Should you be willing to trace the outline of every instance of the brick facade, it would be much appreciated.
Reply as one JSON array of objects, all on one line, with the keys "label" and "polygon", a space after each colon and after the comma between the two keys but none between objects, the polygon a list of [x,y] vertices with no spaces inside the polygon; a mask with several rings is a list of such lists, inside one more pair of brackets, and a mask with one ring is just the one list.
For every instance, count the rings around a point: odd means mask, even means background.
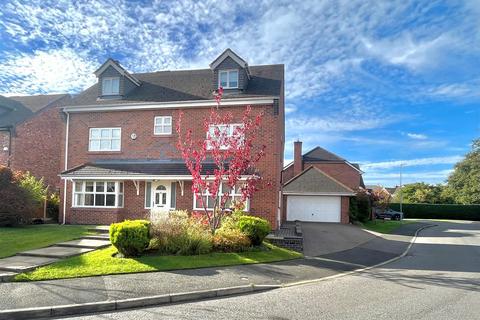
[{"label": "brick facade", "polygon": [[[146,110],[101,112],[71,113],[69,123],[68,160],[67,164],[69,169],[88,162],[103,159],[182,159],[176,147],[178,137],[174,130],[171,136],[154,136],[154,116],[172,116],[174,129],[179,117],[181,109],[160,109],[158,110]],[[252,214],[264,217],[270,221],[273,227],[277,227],[277,212],[279,204],[280,176],[283,165],[283,110],[276,115],[271,104],[262,106],[252,106],[252,116],[264,111],[262,124],[255,141],[266,145],[265,155],[257,166],[265,181],[270,183],[270,186],[263,188],[255,194],[250,203]],[[145,183],[141,181],[138,197],[132,181],[124,181],[124,208],[109,209],[87,208],[72,208],[72,183],[67,181],[66,206],[66,223],[105,224],[126,219],[143,218],[147,217],[150,210],[144,209],[145,193]],[[121,152],[88,152],[89,129],[93,127],[121,127]],[[203,120],[210,108],[189,108],[183,110],[183,120],[182,127],[192,129],[193,138],[204,139]],[[191,192],[191,182],[185,181],[183,197],[177,182],[176,199],[176,209],[193,210],[193,196]],[[234,118],[233,123],[241,121],[246,106],[240,106],[226,107],[219,110],[232,112]],[[136,133],[136,139],[131,139],[131,133]]]},{"label": "brick facade", "polygon": [[16,126],[12,140],[10,163],[10,167],[14,170],[29,171],[38,178],[44,178],[45,184],[50,186],[52,192],[60,186],[60,179],[58,175],[60,171],[60,161],[62,145],[62,131],[65,124],[59,109],[52,107],[39,112],[29,119]]},{"label": "brick facade", "polygon": [[7,166],[9,166],[10,150],[10,133],[9,129],[4,131],[0,131],[0,165]]}]

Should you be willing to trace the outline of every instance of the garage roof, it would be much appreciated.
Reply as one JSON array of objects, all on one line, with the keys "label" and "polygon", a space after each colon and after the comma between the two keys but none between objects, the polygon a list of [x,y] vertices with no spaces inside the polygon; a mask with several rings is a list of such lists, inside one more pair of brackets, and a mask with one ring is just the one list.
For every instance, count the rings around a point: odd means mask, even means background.
[{"label": "garage roof", "polygon": [[311,166],[311,167],[296,176],[286,183],[284,187],[284,194],[300,194],[337,195],[355,195],[354,191],[325,173],[316,167]]}]

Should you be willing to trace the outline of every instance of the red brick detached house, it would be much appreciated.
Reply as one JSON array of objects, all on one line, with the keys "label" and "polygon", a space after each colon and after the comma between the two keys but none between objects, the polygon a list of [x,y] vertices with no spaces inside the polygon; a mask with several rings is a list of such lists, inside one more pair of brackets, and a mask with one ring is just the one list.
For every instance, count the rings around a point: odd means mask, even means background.
[{"label": "red brick detached house", "polygon": [[302,142],[298,141],[294,144],[294,161],[282,171],[283,193],[283,201],[282,220],[291,221],[295,220],[317,222],[332,222],[349,223],[349,197],[354,196],[359,187],[365,187],[362,178],[362,172],[357,164],[353,164],[346,160],[318,146],[302,156]]},{"label": "red brick detached house", "polygon": [[29,171],[38,178],[44,178],[45,184],[50,186],[52,192],[61,186],[61,181],[58,174],[61,169],[60,165],[63,136],[64,119],[59,108],[70,102],[70,96],[65,94],[43,95],[6,97],[0,96],[0,165],[7,166],[15,170]]},{"label": "red brick detached house", "polygon": [[[182,125],[191,129],[195,137],[204,137],[203,120],[215,102],[213,91],[221,86],[225,89],[221,110],[229,111],[240,120],[247,105],[251,106],[254,114],[261,112],[265,113],[257,139],[267,146],[266,155],[257,166],[264,179],[271,181],[272,185],[259,191],[249,200],[248,209],[251,214],[267,218],[275,228],[280,220],[280,210],[281,172],[283,167],[284,133],[284,65],[250,66],[232,50],[228,49],[210,64],[210,69],[129,74],[117,61],[109,59],[95,72],[99,82],[81,93],[63,110],[67,118],[63,156],[63,170],[61,174],[64,184],[61,194],[63,211],[60,218],[69,224],[106,224],[127,219],[148,218],[152,209],[164,210],[183,209],[191,211],[196,209],[196,200],[191,191],[191,177],[176,147],[177,139],[175,128],[180,112],[183,112]],[[232,189],[231,198],[237,196],[236,191]],[[227,124],[234,127],[235,123]]]}]

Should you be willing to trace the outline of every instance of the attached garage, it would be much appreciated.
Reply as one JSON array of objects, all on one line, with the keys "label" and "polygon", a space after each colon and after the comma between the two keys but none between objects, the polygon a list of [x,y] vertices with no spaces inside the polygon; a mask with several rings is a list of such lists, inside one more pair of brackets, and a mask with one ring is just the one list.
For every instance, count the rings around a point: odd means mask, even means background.
[{"label": "attached garage", "polygon": [[335,179],[329,176],[319,169],[314,167],[310,167],[286,183],[283,190],[285,207],[286,213],[285,217],[287,221],[323,222],[344,223],[348,223],[348,213],[349,197],[354,195],[355,192]]},{"label": "attached garage", "polygon": [[294,195],[289,195],[287,198],[287,220],[292,221],[298,220],[301,221],[315,222],[319,221],[324,222],[341,222],[341,196],[318,196],[312,195],[308,196]]}]

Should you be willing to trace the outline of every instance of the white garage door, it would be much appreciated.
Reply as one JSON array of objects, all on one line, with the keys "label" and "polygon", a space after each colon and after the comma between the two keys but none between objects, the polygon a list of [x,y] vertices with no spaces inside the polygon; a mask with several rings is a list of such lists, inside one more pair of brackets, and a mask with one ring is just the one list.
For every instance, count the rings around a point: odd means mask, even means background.
[{"label": "white garage door", "polygon": [[317,222],[340,222],[341,210],[341,197],[337,196],[291,196],[287,196],[287,220],[291,221],[295,220]]}]

